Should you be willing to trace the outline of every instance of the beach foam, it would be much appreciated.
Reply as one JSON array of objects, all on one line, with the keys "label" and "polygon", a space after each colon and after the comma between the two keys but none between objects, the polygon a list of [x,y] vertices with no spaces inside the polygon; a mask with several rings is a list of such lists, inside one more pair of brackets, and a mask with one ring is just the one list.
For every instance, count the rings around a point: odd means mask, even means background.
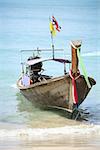
[{"label": "beach foam", "polygon": [[17,85],[16,84],[12,84],[11,87],[17,89]]},{"label": "beach foam", "polygon": [[43,128],[45,129],[39,128],[26,128],[22,129],[24,128],[18,129],[10,129],[12,130],[2,129],[0,131],[0,138],[4,138],[6,137],[13,138],[11,137],[16,138],[25,138],[25,137],[34,139],[38,140],[36,139],[40,140],[41,138],[44,139],[46,138],[55,135],[53,136],[57,135],[55,136],[59,135],[57,136],[62,135],[71,135],[75,136],[78,135],[76,136],[85,135],[94,135],[92,134],[100,135],[100,125],[86,125],[82,124],[84,125],[68,126],[56,128]]}]

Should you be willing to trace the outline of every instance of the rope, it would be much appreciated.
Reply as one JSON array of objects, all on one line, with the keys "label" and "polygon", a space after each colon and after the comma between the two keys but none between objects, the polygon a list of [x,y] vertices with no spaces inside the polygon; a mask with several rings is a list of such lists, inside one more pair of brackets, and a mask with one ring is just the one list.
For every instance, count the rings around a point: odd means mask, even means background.
[{"label": "rope", "polygon": [[[70,40],[70,45],[75,49],[77,50],[77,48]],[[79,48],[82,46],[78,47]]]}]

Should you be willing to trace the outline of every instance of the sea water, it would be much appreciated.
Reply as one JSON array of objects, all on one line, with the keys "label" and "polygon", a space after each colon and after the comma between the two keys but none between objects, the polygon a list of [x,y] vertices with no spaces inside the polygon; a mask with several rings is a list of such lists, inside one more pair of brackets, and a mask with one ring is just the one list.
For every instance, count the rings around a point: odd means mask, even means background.
[{"label": "sea water", "polygon": [[[99,28],[100,20],[99,16],[100,14],[100,9],[99,0],[69,0],[71,1],[65,0],[43,0],[45,1],[37,0],[38,1],[32,0],[16,0],[0,0],[0,149],[6,149],[9,147],[14,149],[14,146],[23,148],[35,145],[67,145],[78,146],[76,145],[85,146],[100,146],[100,83],[100,47],[100,26]],[[51,38],[49,28],[49,17],[54,15],[58,21],[58,22],[61,27],[61,32],[57,33],[56,37],[54,37],[54,42],[55,48],[64,48],[64,55],[60,52],[64,57],[70,59],[69,55],[71,54],[70,45],[70,41],[77,39],[82,40],[82,44],[81,53],[88,75],[92,77],[96,80],[96,85],[92,89],[84,102],[80,107],[83,109],[87,109],[89,113],[87,117],[88,121],[86,122],[82,121],[80,122],[67,119],[65,115],[58,112],[59,111],[43,110],[37,108],[23,97],[17,87],[16,82],[21,74],[21,68],[20,63],[22,58],[19,50],[26,49],[47,48],[51,48]],[[61,74],[63,68],[61,67],[57,68],[57,66],[48,64],[48,65],[53,71],[49,73],[56,75]],[[4,141],[6,141],[6,145],[4,147]]]}]

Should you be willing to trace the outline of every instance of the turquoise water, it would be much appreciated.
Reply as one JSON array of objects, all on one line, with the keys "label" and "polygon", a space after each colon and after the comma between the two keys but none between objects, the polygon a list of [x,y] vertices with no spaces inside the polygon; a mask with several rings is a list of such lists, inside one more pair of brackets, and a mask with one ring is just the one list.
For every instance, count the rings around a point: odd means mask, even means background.
[{"label": "turquoise water", "polygon": [[[51,48],[51,42],[49,28],[49,16],[54,15],[57,19],[61,27],[61,32],[56,34],[58,35],[54,38],[55,48],[64,48],[65,57],[70,54],[70,40],[79,39],[83,40],[82,47],[81,51],[83,58],[87,71],[90,76],[94,77],[97,83],[93,88],[84,102],[81,107],[84,109],[88,109],[90,113],[88,117],[88,124],[90,125],[92,123],[94,126],[94,130],[100,127],[100,68],[99,63],[100,65],[100,25],[100,19],[99,17],[100,13],[100,9],[99,0],[81,0],[83,1],[75,0],[58,0],[60,1],[52,0],[48,1],[48,0],[41,1],[39,0],[35,1],[30,0],[26,1],[26,0],[21,1],[19,0],[15,1],[11,0],[1,0],[0,3],[0,125],[1,123],[0,131],[2,134],[2,123],[7,129],[9,125],[14,126],[23,126],[31,128],[41,128],[60,127],[60,126],[64,127],[67,125],[76,125],[80,124],[73,121],[70,121],[57,113],[50,111],[44,111],[36,108],[22,96],[16,86],[16,82],[20,74],[21,69],[20,62],[20,49],[31,49],[39,47],[42,48]],[[76,130],[74,126],[72,132],[73,134]],[[61,71],[58,67],[58,71],[56,68],[56,73]],[[91,126],[86,126],[89,130]],[[69,127],[64,130],[69,130]],[[7,134],[11,135],[8,131]],[[80,133],[83,130],[79,130]]]}]

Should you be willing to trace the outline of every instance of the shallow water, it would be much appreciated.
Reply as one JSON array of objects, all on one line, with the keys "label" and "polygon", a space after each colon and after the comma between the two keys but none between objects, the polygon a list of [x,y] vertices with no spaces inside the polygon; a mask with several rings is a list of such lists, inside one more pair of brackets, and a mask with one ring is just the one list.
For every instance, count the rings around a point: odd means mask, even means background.
[{"label": "shallow water", "polygon": [[[80,0],[61,1],[57,2],[56,0],[46,1],[41,2],[40,0],[35,1],[29,0],[28,2],[25,0],[21,1],[3,0],[0,3],[0,67],[0,149],[6,149],[9,147],[13,149],[16,145],[16,149],[20,147],[22,148],[29,147],[36,145],[55,145],[90,146],[100,146],[100,106],[100,76],[99,78],[100,70],[100,51],[99,47],[100,43],[99,26],[100,21],[98,17],[100,13],[99,2],[98,0],[90,0],[78,1]],[[67,119],[65,115],[57,111],[43,110],[36,108],[22,96],[16,86],[16,82],[20,75],[21,68],[20,63],[21,59],[20,52],[21,49],[31,49],[39,47],[42,48],[50,48],[51,44],[49,29],[49,16],[54,14],[62,28],[60,33],[58,33],[54,40],[55,48],[64,48],[64,57],[69,58],[70,52],[70,40],[78,39],[82,39],[83,42],[81,51],[88,75],[94,77],[97,83],[93,88],[87,97],[84,103],[80,106],[82,109],[86,109],[90,113],[87,117],[88,121],[80,121],[82,122]],[[63,69],[58,69],[62,67],[60,67],[57,69],[55,65],[52,65],[54,71],[48,72],[53,74],[55,69],[56,71],[54,75],[60,74]],[[4,141],[6,141],[6,145],[4,147]],[[48,64],[49,68],[51,66]]]}]

